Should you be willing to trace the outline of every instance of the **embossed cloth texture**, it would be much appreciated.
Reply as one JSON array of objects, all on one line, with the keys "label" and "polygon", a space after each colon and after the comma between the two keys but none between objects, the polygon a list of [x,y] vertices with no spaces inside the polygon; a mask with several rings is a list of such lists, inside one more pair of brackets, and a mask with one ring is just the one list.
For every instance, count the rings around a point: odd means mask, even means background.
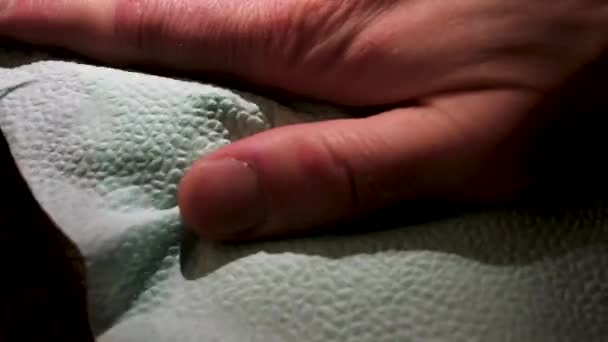
[{"label": "embossed cloth texture", "polygon": [[608,339],[608,221],[605,200],[579,205],[496,209],[440,215],[430,210],[430,219],[410,221],[411,207],[400,208],[401,215],[377,216],[352,233],[237,245],[216,244],[196,238],[181,226],[175,197],[179,180],[195,159],[230,142],[279,125],[337,117],[341,112],[306,104],[286,103],[193,81],[166,78],[4,49],[0,51],[0,126],[20,170],[38,201],[62,230],[77,245],[86,262],[89,320],[98,341],[560,341],[598,341]]}]

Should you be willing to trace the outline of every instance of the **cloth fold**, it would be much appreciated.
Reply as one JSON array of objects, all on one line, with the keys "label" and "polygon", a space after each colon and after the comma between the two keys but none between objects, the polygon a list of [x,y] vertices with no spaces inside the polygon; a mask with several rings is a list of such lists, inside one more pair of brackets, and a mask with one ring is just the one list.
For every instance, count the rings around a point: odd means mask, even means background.
[{"label": "cloth fold", "polygon": [[238,245],[222,245],[200,240],[182,228],[175,200],[178,182],[195,159],[231,142],[276,126],[347,116],[337,109],[306,104],[282,103],[252,94],[205,84],[92,65],[0,48],[0,125],[20,170],[38,201],[67,236],[77,245],[86,260],[90,321],[98,341],[474,341],[580,341],[598,341],[608,338],[608,226],[605,200],[586,205],[537,209],[527,207],[451,214],[413,223],[402,223],[408,217],[377,217],[369,222],[365,232]]}]

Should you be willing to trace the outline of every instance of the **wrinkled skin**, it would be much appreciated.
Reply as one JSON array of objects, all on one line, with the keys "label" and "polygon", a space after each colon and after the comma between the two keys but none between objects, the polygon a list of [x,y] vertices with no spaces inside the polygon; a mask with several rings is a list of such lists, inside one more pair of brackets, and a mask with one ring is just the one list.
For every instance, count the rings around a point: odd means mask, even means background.
[{"label": "wrinkled skin", "polygon": [[[258,86],[270,87],[302,96],[350,106],[384,106],[377,114],[361,118],[300,125],[272,130],[235,143],[200,160],[183,180],[178,201],[186,223],[208,237],[222,239],[254,238],[311,231],[332,222],[352,218],[405,200],[491,201],[509,199],[536,180],[530,166],[532,147],[566,102],[573,106],[589,102],[590,90],[603,87],[605,78],[596,78],[594,71],[603,67],[608,44],[608,2],[596,0],[523,1],[475,0],[453,1],[413,0],[389,1],[367,0],[320,1],[316,0],[221,1],[205,0],[107,0],[103,2],[18,0],[0,16],[0,33],[26,42],[63,47],[113,65],[144,65],[179,71],[228,75]],[[229,185],[228,176],[241,180]]]}]

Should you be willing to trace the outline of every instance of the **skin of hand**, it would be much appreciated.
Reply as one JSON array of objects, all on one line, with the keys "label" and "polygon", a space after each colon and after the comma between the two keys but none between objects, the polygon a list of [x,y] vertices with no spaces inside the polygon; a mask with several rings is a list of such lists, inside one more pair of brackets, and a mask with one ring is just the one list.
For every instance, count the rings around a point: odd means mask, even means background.
[{"label": "skin of hand", "polygon": [[183,72],[225,74],[261,87],[270,87],[306,97],[354,107],[379,106],[385,108],[370,116],[277,128],[228,145],[195,163],[184,179],[179,190],[179,204],[185,222],[206,237],[223,240],[256,238],[309,232],[338,221],[356,218],[401,201],[420,200],[461,201],[489,201],[509,199],[531,181],[525,156],[537,130],[548,118],[547,101],[564,90],[585,68],[602,59],[608,48],[608,2],[599,0],[506,1],[492,0],[436,1],[430,0],[237,0],[113,0],[99,1],[11,0],[0,6],[0,34],[26,42],[65,48],[115,66],[155,66]]}]

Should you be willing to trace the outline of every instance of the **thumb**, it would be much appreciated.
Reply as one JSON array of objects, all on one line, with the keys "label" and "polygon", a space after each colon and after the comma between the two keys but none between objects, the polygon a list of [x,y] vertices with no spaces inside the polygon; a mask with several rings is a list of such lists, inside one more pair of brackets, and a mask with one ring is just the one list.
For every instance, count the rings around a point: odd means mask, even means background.
[{"label": "thumb", "polygon": [[[514,130],[522,125],[524,115],[510,115],[514,113],[523,113],[522,109],[530,100],[510,92],[493,91],[493,94],[466,95],[429,102],[428,106],[400,109],[361,119],[350,119],[289,126],[271,130],[231,144],[197,162],[184,178],[180,188],[179,204],[186,224],[213,239],[241,239],[299,233],[367,213],[398,201],[417,199],[460,199],[506,195],[512,190],[516,165],[505,151],[498,152]],[[495,154],[505,161],[501,164],[490,160]],[[444,108],[455,108],[459,110],[450,112]]]}]

